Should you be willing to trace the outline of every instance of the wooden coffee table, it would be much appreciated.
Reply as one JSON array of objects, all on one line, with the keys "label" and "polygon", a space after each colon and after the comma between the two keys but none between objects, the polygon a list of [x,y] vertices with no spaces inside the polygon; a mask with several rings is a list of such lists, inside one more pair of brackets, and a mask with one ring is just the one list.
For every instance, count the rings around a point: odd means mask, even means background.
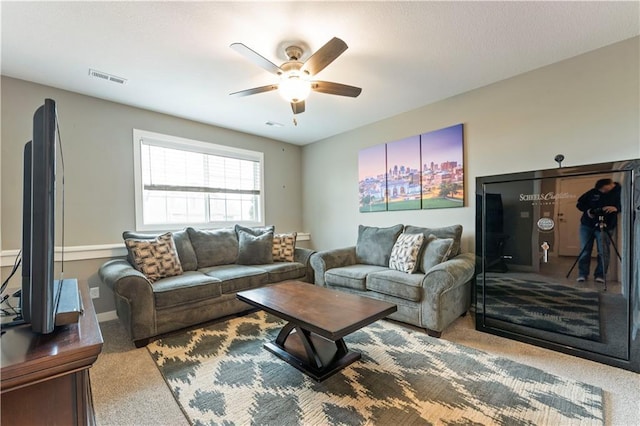
[{"label": "wooden coffee table", "polygon": [[299,281],[289,281],[269,286],[237,293],[238,299],[287,321],[274,342],[265,343],[264,347],[296,368],[318,381],[323,380],[361,358],[361,354],[349,350],[344,342],[343,337],[396,311],[396,305],[378,300],[337,291]]}]

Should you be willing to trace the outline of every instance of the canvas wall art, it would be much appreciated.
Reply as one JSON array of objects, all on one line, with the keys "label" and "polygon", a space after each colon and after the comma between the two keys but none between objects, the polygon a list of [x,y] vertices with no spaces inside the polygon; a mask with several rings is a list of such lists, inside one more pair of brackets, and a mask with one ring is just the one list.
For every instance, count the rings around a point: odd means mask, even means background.
[{"label": "canvas wall art", "polygon": [[408,210],[421,208],[420,152],[420,136],[415,136],[387,144],[387,180],[388,210]]},{"label": "canvas wall art", "polygon": [[426,133],[420,135],[421,145],[422,180],[422,209],[462,207],[464,203],[464,180],[463,157],[463,124],[453,126]]},{"label": "canvas wall art", "polygon": [[364,149],[359,152],[359,212],[365,212],[462,207],[464,203],[463,130],[463,124],[456,125]]},{"label": "canvas wall art", "polygon": [[360,201],[359,206],[360,212],[366,212],[383,211],[387,210],[386,187],[386,145],[382,144],[359,151],[359,189]]}]

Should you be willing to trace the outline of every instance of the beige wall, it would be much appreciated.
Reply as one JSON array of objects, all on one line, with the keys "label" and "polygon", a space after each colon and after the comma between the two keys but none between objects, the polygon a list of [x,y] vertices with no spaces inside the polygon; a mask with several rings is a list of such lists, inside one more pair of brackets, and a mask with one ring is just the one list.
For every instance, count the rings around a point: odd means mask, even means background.
[{"label": "beige wall", "polygon": [[[437,226],[459,223],[464,226],[463,250],[473,251],[475,219],[475,178],[479,176],[558,167],[553,157],[560,153],[565,155],[564,167],[640,157],[640,73],[639,64],[640,38],[636,37],[604,48],[438,102],[304,147],[303,152],[303,228],[312,234],[313,248],[320,250],[356,244],[358,225],[389,226],[398,223],[426,226]],[[358,152],[363,148],[446,127],[458,123],[464,123],[464,150],[466,202],[464,208],[368,213],[358,213]]]},{"label": "beige wall", "polygon": [[66,244],[73,246],[121,242],[121,231],[135,229],[134,202],[132,129],[135,128],[218,144],[265,152],[266,222],[283,231],[300,231],[301,221],[300,147],[293,145],[161,114],[6,77],[2,78],[2,250],[20,248],[22,153],[24,143],[31,138],[33,113],[46,97],[54,99],[57,104],[65,163],[66,231]]},{"label": "beige wall", "polygon": [[[2,77],[1,84],[2,118],[1,141],[1,246],[3,251],[20,249],[21,245],[22,201],[22,153],[24,145],[32,136],[32,115],[45,98],[53,98],[57,104],[65,164],[65,246],[85,246],[120,243],[122,231],[135,229],[132,128],[140,129],[224,145],[264,152],[265,165],[266,223],[275,225],[278,231],[302,231],[301,147],[293,145],[178,118],[7,77]],[[99,312],[113,309],[112,296],[96,279],[97,267],[107,259],[70,262],[64,276],[77,278],[93,287],[100,285],[101,299],[95,302]],[[17,276],[11,280],[11,287],[18,287],[20,280]],[[2,271],[3,278],[9,272],[6,266]]]}]

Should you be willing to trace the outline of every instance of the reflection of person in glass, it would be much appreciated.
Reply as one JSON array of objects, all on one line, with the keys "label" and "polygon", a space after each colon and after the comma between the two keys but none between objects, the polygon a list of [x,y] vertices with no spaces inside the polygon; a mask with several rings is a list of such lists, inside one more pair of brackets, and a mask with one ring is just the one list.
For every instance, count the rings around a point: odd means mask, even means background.
[{"label": "reflection of person in glass", "polygon": [[583,212],[581,217],[580,234],[581,252],[578,261],[579,276],[576,281],[583,282],[589,277],[591,256],[594,240],[596,241],[598,254],[596,267],[594,273],[595,281],[604,283],[609,263],[610,245],[610,238],[602,233],[606,232],[610,237],[617,224],[617,215],[621,209],[620,195],[621,189],[620,185],[609,178],[597,180],[595,187],[586,192],[578,199],[577,208]]}]

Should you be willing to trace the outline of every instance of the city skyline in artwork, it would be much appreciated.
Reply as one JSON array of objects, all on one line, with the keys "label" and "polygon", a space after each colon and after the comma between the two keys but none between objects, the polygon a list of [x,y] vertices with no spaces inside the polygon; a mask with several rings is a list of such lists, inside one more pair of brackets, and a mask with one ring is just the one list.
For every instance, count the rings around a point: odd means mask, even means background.
[{"label": "city skyline in artwork", "polygon": [[364,149],[359,152],[359,182],[360,212],[368,212],[394,210],[425,209],[460,207],[464,206],[463,128],[463,124],[456,125]]}]

